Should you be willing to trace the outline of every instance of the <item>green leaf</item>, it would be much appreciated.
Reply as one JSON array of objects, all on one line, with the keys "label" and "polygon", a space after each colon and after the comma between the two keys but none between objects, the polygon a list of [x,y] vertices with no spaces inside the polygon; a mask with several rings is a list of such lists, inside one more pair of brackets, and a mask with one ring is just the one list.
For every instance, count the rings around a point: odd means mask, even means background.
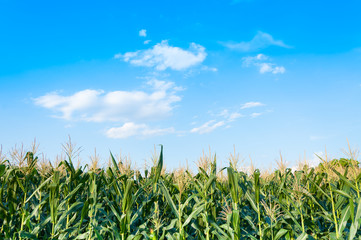
[{"label": "green leaf", "polygon": [[172,211],[176,216],[177,220],[179,218],[179,214],[177,210],[177,208],[172,199],[170,195],[163,182],[162,180],[160,184],[161,188],[161,189],[166,199],[168,204],[170,207]]},{"label": "green leaf", "polygon": [[159,145],[161,146],[161,149],[159,159],[157,164],[156,171],[154,179],[154,184],[158,183],[159,178],[161,174],[163,167],[163,145]]},{"label": "green leaf", "polygon": [[284,236],[288,231],[289,230],[284,229],[280,229],[277,233],[274,238],[274,240],[277,240]]},{"label": "green leaf", "polygon": [[187,218],[183,224],[183,227],[187,226],[193,218],[196,218],[199,214],[201,212],[204,210],[205,206],[203,203],[202,205],[198,206]]},{"label": "green leaf", "polygon": [[347,198],[351,199],[352,197],[350,195],[343,191],[336,189],[332,188],[332,191],[341,195]]},{"label": "green leaf", "polygon": [[1,177],[5,174],[6,166],[4,164],[0,164],[0,177]]},{"label": "green leaf", "polygon": [[120,171],[117,163],[116,162],[116,161],[112,153],[110,151],[111,158],[113,165],[116,170],[116,171],[120,176]]},{"label": "green leaf", "polygon": [[344,229],[346,226],[351,214],[350,213],[350,207],[349,205],[342,210],[341,215],[341,219],[340,217],[338,224],[339,222],[339,233],[342,234]]}]

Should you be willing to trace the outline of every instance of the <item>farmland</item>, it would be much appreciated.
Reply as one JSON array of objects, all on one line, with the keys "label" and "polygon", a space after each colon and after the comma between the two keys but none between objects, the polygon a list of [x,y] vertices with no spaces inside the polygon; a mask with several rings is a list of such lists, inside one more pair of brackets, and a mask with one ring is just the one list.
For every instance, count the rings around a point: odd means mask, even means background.
[{"label": "farmland", "polygon": [[361,172],[355,156],[351,150],[348,158],[338,159],[322,158],[321,164],[314,168],[302,163],[296,171],[286,167],[281,160],[277,170],[266,174],[257,169],[239,170],[235,154],[230,156],[228,167],[217,167],[216,155],[205,156],[199,161],[197,173],[193,173],[187,169],[180,168],[171,172],[164,171],[163,147],[162,146],[151,167],[142,171],[132,168],[124,162],[110,154],[110,162],[107,167],[98,168],[96,159],[88,166],[78,167],[74,165],[71,151],[57,164],[42,164],[33,152],[26,152],[19,162],[15,163],[4,158],[0,164],[0,239],[189,239],[361,239],[361,207]]}]

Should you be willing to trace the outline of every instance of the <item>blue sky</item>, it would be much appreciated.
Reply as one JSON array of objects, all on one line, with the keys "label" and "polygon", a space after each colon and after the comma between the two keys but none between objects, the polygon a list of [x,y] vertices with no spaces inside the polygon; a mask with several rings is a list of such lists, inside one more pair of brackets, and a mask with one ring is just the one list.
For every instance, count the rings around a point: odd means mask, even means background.
[{"label": "blue sky", "polygon": [[121,150],[140,166],[145,160],[150,158],[155,144],[163,144],[165,148],[165,161],[168,169],[195,162],[205,149],[211,148],[224,163],[234,146],[248,165],[250,156],[257,167],[270,167],[281,151],[285,160],[294,165],[300,156],[312,160],[315,153],[323,154],[326,146],[329,154],[335,157],[343,156],[342,149],[347,147],[347,139],[356,149],[360,143],[361,123],[361,32],[360,1],[310,1],[213,0],[203,1],[75,1],[50,2],[46,1],[5,1],[0,1],[0,142],[5,153],[16,144],[24,143],[28,147],[35,137],[40,144],[40,151],[45,152],[50,160],[54,159],[69,135],[83,150],[81,158],[84,165],[96,147],[105,164],[110,151],[117,153]]}]

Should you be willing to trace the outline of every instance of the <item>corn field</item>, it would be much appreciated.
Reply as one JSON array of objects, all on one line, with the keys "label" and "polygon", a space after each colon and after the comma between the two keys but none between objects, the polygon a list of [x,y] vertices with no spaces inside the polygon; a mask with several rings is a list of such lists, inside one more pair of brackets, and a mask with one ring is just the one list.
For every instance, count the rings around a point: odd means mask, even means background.
[{"label": "corn field", "polygon": [[263,177],[258,169],[249,172],[241,171],[231,162],[228,167],[218,168],[215,156],[209,158],[209,163],[198,167],[198,172],[194,174],[184,168],[169,173],[164,171],[163,160],[163,148],[162,146],[156,162],[149,170],[140,171],[127,168],[111,154],[111,163],[107,168],[89,167],[74,167],[71,154],[67,156],[55,167],[41,168],[37,157],[31,152],[26,153],[21,166],[4,159],[0,163],[0,239],[192,239],[272,239],[361,239],[361,188],[360,184],[361,172],[355,159],[346,159],[330,161],[326,159],[317,167],[311,168],[306,165],[296,171],[283,167]]}]

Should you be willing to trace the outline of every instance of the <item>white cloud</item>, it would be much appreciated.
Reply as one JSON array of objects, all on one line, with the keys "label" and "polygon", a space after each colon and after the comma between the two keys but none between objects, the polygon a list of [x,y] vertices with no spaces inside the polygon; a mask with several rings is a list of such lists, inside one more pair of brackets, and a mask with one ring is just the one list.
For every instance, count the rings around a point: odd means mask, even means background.
[{"label": "white cloud", "polygon": [[243,117],[243,115],[237,112],[233,112],[235,113],[231,113],[228,118],[229,123],[230,122],[234,121],[239,118]]},{"label": "white cloud", "polygon": [[84,110],[90,109],[97,105],[99,97],[103,92],[102,90],[92,90],[88,89],[86,90],[80,91],[70,96],[61,96],[54,92],[53,93],[49,93],[43,96],[34,99],[35,104],[49,109],[55,109],[63,113],[61,117],[67,120],[70,120],[73,112],[81,109]]},{"label": "white cloud", "polygon": [[141,29],[139,32],[139,36],[144,37],[146,37],[147,36],[146,29]]},{"label": "white cloud", "polygon": [[119,127],[115,127],[111,128],[106,131],[106,136],[110,138],[119,139],[123,139],[134,136],[147,137],[161,135],[167,134],[175,132],[174,128],[165,128],[163,129],[159,128],[155,128],[153,129],[148,126],[145,124],[137,124],[133,122],[128,122],[123,125],[123,126]]},{"label": "white cloud", "polygon": [[253,57],[252,56],[244,57],[242,58],[243,62],[243,65],[246,67],[254,66],[258,68],[259,68],[259,72],[262,74],[267,73],[278,74],[282,74],[286,71],[285,67],[281,66],[276,66],[278,65],[266,60],[269,60],[269,57],[263,54],[259,54]]},{"label": "white cloud", "polygon": [[116,54],[113,58],[118,58],[133,65],[139,66],[152,67],[159,71],[163,71],[169,68],[173,70],[184,70],[199,64],[203,62],[207,55],[204,47],[198,44],[191,43],[189,49],[187,50],[177,47],[170,46],[166,40],[161,41],[163,42],[157,44],[151,48],[146,50],[141,50],[134,52],[128,52],[124,54]]},{"label": "white cloud", "polygon": [[129,121],[159,119],[170,115],[174,107],[174,104],[180,101],[181,97],[177,95],[177,91],[181,90],[172,82],[168,82],[156,80],[147,81],[147,85],[151,87],[149,91],[117,91],[105,92],[102,90],[91,90],[89,89],[81,91],[69,96],[63,96],[55,92],[33,99],[34,103],[39,106],[52,110],[60,115],[54,116],[68,120],[99,122],[110,121],[121,121],[125,122]]},{"label": "white cloud", "polygon": [[241,109],[244,109],[258,107],[266,105],[260,102],[248,102],[246,103],[241,105]]},{"label": "white cloud", "polygon": [[199,127],[191,129],[191,133],[196,133],[203,134],[211,132],[215,130],[215,129],[225,125],[225,123],[224,121],[220,121],[216,122],[215,120],[212,120],[205,123]]},{"label": "white cloud", "polygon": [[263,113],[262,113],[257,112],[253,113],[249,116],[251,116],[251,118],[255,118],[262,115]]},{"label": "white cloud", "polygon": [[146,40],[142,43],[147,44],[148,44],[152,41],[150,40]]},{"label": "white cloud", "polygon": [[266,48],[273,45],[273,46],[277,46],[285,48],[290,48],[290,46],[286,45],[283,41],[279,40],[275,40],[270,34],[259,31],[254,37],[251,41],[247,42],[233,43],[235,42],[222,43],[222,44],[230,49],[234,50],[238,50],[244,52],[250,52],[255,51]]},{"label": "white cloud", "polygon": [[260,63],[260,70],[259,70],[261,74],[269,72],[275,74],[281,73],[282,75],[285,71],[285,68],[282,66],[276,66],[275,64],[269,63]]}]

